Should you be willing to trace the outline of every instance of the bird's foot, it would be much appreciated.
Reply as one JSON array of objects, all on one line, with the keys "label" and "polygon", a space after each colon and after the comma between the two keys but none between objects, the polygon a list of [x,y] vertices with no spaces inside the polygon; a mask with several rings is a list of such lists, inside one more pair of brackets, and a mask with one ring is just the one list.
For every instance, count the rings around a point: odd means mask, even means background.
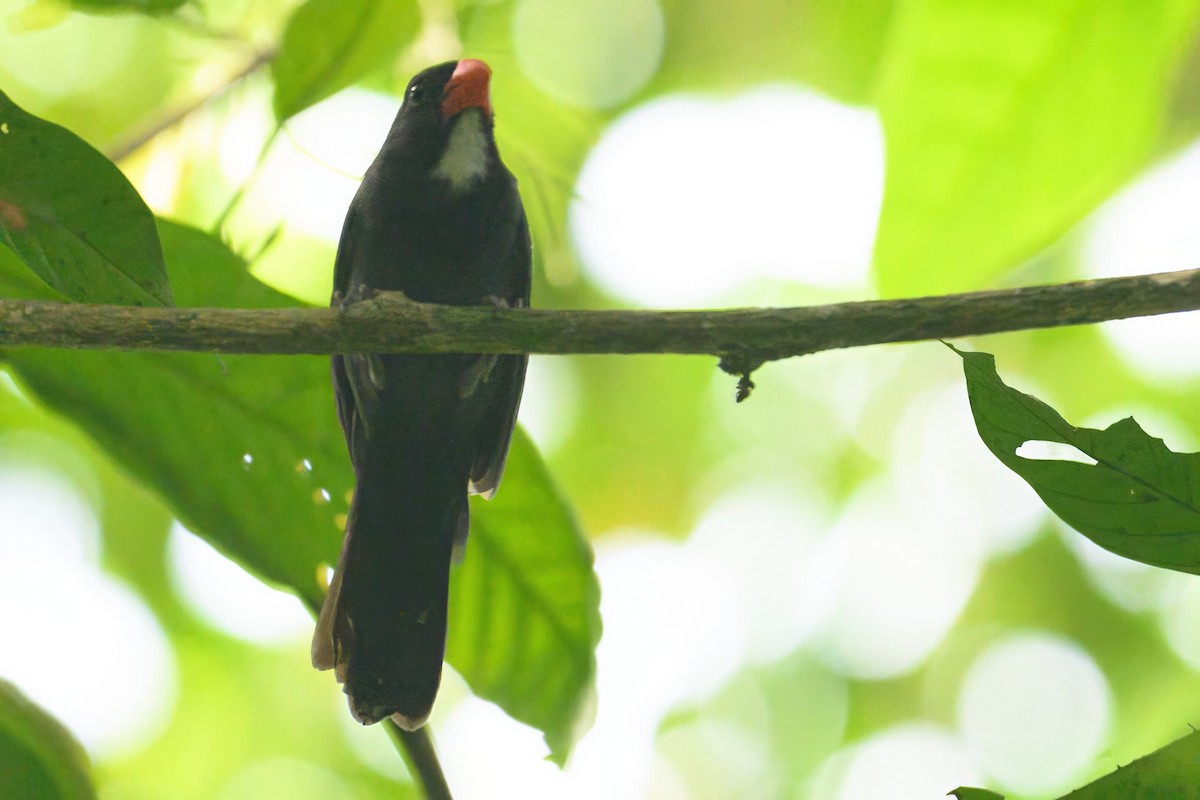
[{"label": "bird's foot", "polygon": [[483,298],[483,305],[489,305],[495,308],[500,309],[520,308],[525,307],[526,302],[521,298],[511,301],[506,298],[496,295],[488,295]]},{"label": "bird's foot", "polygon": [[347,292],[335,291],[332,298],[331,305],[344,313],[353,304],[376,298],[380,294],[379,290],[369,287],[364,284],[359,284]]}]

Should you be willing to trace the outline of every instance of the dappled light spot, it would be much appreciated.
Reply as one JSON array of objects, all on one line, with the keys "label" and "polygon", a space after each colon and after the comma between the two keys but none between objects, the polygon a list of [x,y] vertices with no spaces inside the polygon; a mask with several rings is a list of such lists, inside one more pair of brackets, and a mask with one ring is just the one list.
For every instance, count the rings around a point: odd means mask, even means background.
[{"label": "dappled light spot", "polygon": [[200,617],[219,630],[244,640],[266,645],[291,643],[311,634],[312,620],[296,596],[269,587],[214,549],[206,542],[188,531],[178,522],[172,528],[168,545],[169,561],[173,583],[186,602]]},{"label": "dappled light spot", "polygon": [[584,265],[600,284],[623,299],[644,305],[674,307],[712,304],[730,290],[755,280],[786,280],[822,286],[859,287],[866,284],[883,184],[883,139],[878,119],[870,112],[849,108],[797,88],[762,88],[728,101],[666,96],[636,108],[609,127],[581,170],[570,212],[570,228]]},{"label": "dappled light spot", "polygon": [[[96,564],[100,546],[100,526],[92,507],[69,482],[56,473],[18,461],[4,460],[0,464],[0,511],[3,515],[3,522],[0,526],[0,550],[7,565],[34,558],[63,562]],[[25,437],[7,436],[0,440],[0,451],[53,446],[53,441],[37,436]]]},{"label": "dappled light spot", "polygon": [[540,732],[508,717],[495,705],[468,695],[437,725],[439,749],[448,780],[458,797],[497,797],[497,786],[520,787],[518,795],[529,800],[549,800],[566,797],[584,797],[584,793],[568,788],[570,779],[545,757],[547,749]]},{"label": "dappled light spot", "polygon": [[70,485],[52,473],[28,468],[0,471],[0,503],[5,521],[0,527],[0,551],[4,556],[5,580],[0,582],[0,607],[6,609],[4,635],[9,646],[0,648],[0,674],[66,724],[95,757],[115,757],[135,751],[156,736],[169,716],[174,696],[175,675],[172,653],[161,628],[136,595],[101,572],[97,563],[99,525],[89,506]]},{"label": "dappled light spot", "polygon": [[817,548],[810,569],[812,577],[809,602],[825,604],[824,626],[817,638],[821,657],[841,674],[864,679],[881,679],[905,674],[919,666],[947,634],[974,589],[979,569],[977,555],[954,546],[952,531],[926,523],[881,482],[868,485],[849,501],[843,514]]},{"label": "dappled light spot", "polygon": [[664,19],[659,0],[575,0],[565,3],[558,0],[518,0],[513,19],[513,45],[522,71],[540,89],[556,99],[569,104],[594,108],[608,108],[626,101],[640,90],[657,72],[664,44]]},{"label": "dappled light spot", "polygon": [[327,593],[331,585],[334,569],[330,564],[319,564],[316,570],[316,582],[321,591]]},{"label": "dappled light spot", "polygon": [[[336,243],[346,211],[362,176],[378,152],[397,111],[397,98],[352,87],[308,108],[288,121],[285,135],[276,137],[238,213],[238,223],[258,232],[279,225],[281,218],[289,228]],[[222,136],[221,165],[228,165],[229,181],[235,185],[255,163],[263,141],[258,134],[270,131],[270,118],[262,119],[263,107],[248,104],[242,112],[249,117],[242,123],[236,117],[234,135]],[[271,273],[280,285],[288,276]],[[244,124],[247,136],[236,135]]]},{"label": "dappled light spot", "polygon": [[950,732],[926,723],[909,723],[880,732],[832,756],[819,770],[811,797],[815,800],[924,800],[946,796],[947,791],[958,785],[977,782],[978,776],[961,741]]},{"label": "dappled light spot", "polygon": [[1123,557],[1101,547],[1056,517],[1051,517],[1052,521],[1066,547],[1072,552],[1083,568],[1088,580],[1099,593],[1118,606],[1128,611],[1139,612],[1164,609],[1173,602],[1183,587],[1196,582],[1195,576],[1152,566]]},{"label": "dappled light spot", "polygon": [[328,490],[322,487],[314,490],[312,496],[314,504],[322,505],[330,502],[331,496]]},{"label": "dappled light spot", "polygon": [[1155,571],[1172,577],[1176,591],[1172,593],[1160,613],[1160,625],[1172,650],[1195,671],[1200,672],[1200,581],[1194,576],[1159,570]]},{"label": "dappled light spot", "polygon": [[985,649],[970,666],[961,687],[958,703],[959,727],[976,763],[999,788],[1022,795],[1054,796],[1071,786],[1094,761],[1107,740],[1111,713],[1111,701],[1108,682],[1091,656],[1072,640],[1046,633],[1024,632],[1009,635]]},{"label": "dappled light spot", "polygon": [[[1082,256],[1089,277],[1104,278],[1185,269],[1200,263],[1200,230],[1195,223],[1195,209],[1200,206],[1200,145],[1194,144],[1148,171],[1110,200],[1089,221]],[[1193,346],[1200,332],[1200,313],[1184,313],[1114,321],[1100,327],[1101,332],[1111,341],[1130,368],[1153,377],[1178,378],[1200,373],[1200,348]]]},{"label": "dappled light spot", "polygon": [[1030,440],[1023,443],[1015,452],[1017,456],[1031,460],[1058,461],[1069,461],[1093,466],[1097,464],[1096,460],[1072,445],[1064,443],[1039,440]]},{"label": "dappled light spot", "polygon": [[49,561],[14,562],[6,558],[6,568],[15,569],[0,586],[0,602],[6,610],[5,640],[16,645],[0,649],[0,673],[69,727],[95,758],[114,758],[137,751],[155,738],[169,719],[175,695],[175,668],[169,643],[154,617],[137,596],[90,565]]},{"label": "dappled light spot", "polygon": [[[970,561],[979,561],[1020,550],[1032,540],[1049,512],[1025,482],[996,459],[980,440],[965,392],[958,383],[920,393],[909,400],[896,427],[898,432],[890,449],[883,454],[895,465],[889,476],[892,493],[906,509],[906,519],[940,541],[944,549],[957,552]],[[885,403],[879,407],[892,414],[891,405]]]},{"label": "dappled light spot", "polygon": [[520,409],[519,421],[544,455],[553,452],[571,432],[579,415],[580,391],[576,367],[567,359],[533,358],[529,363]]},{"label": "dappled light spot", "polygon": [[707,510],[689,540],[688,549],[722,564],[734,582],[734,587],[747,610],[746,630],[750,657],[757,662],[771,662],[791,652],[812,636],[820,623],[823,604],[808,602],[800,587],[807,575],[811,552],[824,528],[811,506],[803,504],[794,491],[757,486],[725,493]]}]

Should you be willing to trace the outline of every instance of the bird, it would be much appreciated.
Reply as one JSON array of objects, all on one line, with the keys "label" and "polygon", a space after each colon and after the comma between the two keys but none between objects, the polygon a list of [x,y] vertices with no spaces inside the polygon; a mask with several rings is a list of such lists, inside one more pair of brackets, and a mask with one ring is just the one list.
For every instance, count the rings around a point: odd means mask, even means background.
[{"label": "bird", "polygon": [[[356,720],[368,725],[390,717],[404,730],[417,730],[428,720],[440,683],[446,641],[449,576],[453,556],[465,546],[469,525],[468,494],[491,497],[499,486],[515,424],[527,366],[526,354],[335,354],[331,360],[335,403],[355,478],[341,553],[316,624],[311,652],[314,668],[334,671]],[[348,209],[336,254],[331,305],[340,309],[384,291],[399,291],[415,302],[512,308],[528,306],[531,280],[531,237],[515,178],[498,156],[490,94],[491,70],[482,60],[466,59],[431,66],[411,78],[393,124]]]}]

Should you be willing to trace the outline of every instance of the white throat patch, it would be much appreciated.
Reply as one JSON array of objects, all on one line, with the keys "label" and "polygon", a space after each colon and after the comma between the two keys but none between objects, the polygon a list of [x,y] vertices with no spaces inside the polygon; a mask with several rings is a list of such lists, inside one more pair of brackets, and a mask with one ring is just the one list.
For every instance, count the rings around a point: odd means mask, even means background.
[{"label": "white throat patch", "polygon": [[449,136],[445,150],[431,173],[433,177],[447,182],[454,193],[461,192],[486,176],[488,165],[488,139],[485,129],[482,109],[471,108],[460,113]]}]

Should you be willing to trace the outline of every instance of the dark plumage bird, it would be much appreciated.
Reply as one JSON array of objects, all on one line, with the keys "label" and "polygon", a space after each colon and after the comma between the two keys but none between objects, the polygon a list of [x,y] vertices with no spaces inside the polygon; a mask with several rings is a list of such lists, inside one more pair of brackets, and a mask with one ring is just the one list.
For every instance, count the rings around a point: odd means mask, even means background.
[{"label": "dark plumage bird", "polygon": [[[332,369],[337,408],[357,479],[341,556],[314,635],[311,660],[318,669],[335,669],[356,719],[367,725],[390,716],[403,728],[413,730],[426,722],[439,685],[445,646],[451,550],[467,538],[469,493],[492,494],[499,483],[514,426],[527,364],[525,356],[380,354],[333,356]],[[350,206],[337,252],[332,303],[337,306],[368,297],[378,290],[399,290],[415,301],[462,305],[525,306],[530,292],[530,240],[515,179],[500,161],[494,138],[488,67],[479,60],[463,60],[430,67],[412,79],[393,125]]]}]

